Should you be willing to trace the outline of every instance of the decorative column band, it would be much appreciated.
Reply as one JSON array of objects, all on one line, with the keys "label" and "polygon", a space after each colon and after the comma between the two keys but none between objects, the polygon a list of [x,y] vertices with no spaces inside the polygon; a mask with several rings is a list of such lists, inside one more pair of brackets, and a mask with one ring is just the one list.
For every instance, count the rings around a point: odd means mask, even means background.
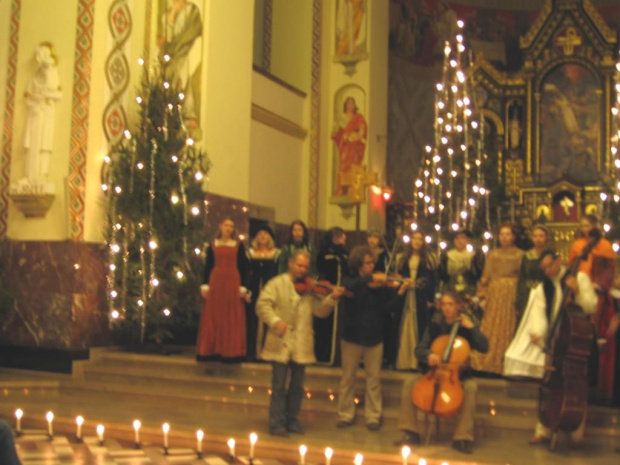
[{"label": "decorative column band", "polygon": [[94,8],[95,0],[78,0],[77,28],[76,35],[71,129],[69,179],[70,238],[76,241],[82,241],[84,236],[86,167],[89,121],[89,103],[94,21]]},{"label": "decorative column band", "polygon": [[0,240],[6,237],[8,225],[8,195],[10,180],[10,174],[12,154],[13,134],[13,127],[15,104],[15,91],[17,68],[18,45],[21,5],[21,0],[13,0],[11,4],[10,30],[9,37],[9,45],[7,65],[7,75],[5,95],[5,104],[3,125],[2,146],[2,153],[0,159]]},{"label": "decorative column band", "polygon": [[311,94],[310,137],[310,158],[309,181],[309,195],[308,226],[315,229],[318,225],[318,206],[319,184],[320,120],[320,102],[321,68],[321,36],[322,30],[321,26],[322,16],[322,0],[313,0],[313,7],[312,57],[311,82]]}]

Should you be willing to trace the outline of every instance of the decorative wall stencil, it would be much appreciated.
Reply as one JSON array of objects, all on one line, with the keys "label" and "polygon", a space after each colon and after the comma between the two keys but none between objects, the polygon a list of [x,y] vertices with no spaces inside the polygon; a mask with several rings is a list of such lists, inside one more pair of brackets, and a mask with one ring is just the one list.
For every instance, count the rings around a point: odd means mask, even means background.
[{"label": "decorative wall stencil", "polygon": [[126,0],[115,0],[110,7],[108,17],[108,24],[112,39],[112,47],[107,57],[105,65],[105,75],[110,93],[110,98],[104,110],[103,121],[104,134],[110,147],[119,142],[127,125],[125,110],[123,104],[123,96],[130,80],[129,64],[125,54],[125,45],[131,33],[132,25],[132,17]]},{"label": "decorative wall stencil", "polygon": [[311,86],[310,152],[309,189],[308,222],[308,227],[315,228],[318,226],[318,205],[319,183],[319,161],[320,139],[320,89],[321,67],[321,34],[322,30],[321,26],[322,6],[321,0],[314,0],[313,5],[313,16]]},{"label": "decorative wall stencil", "polygon": [[268,72],[270,71],[271,59],[272,28],[273,24],[273,0],[265,0],[264,7],[264,13],[263,48],[263,69]]},{"label": "decorative wall stencil", "polygon": [[143,53],[142,57],[146,63],[150,63],[150,53],[151,33],[152,11],[153,11],[152,4],[153,0],[146,0],[145,5],[145,15],[144,38]]},{"label": "decorative wall stencil", "polygon": [[90,85],[93,40],[94,18],[94,8],[95,0],[78,0],[78,8],[75,55],[71,130],[69,184],[70,236],[72,240],[82,241],[84,236],[86,165],[87,152]]},{"label": "decorative wall stencil", "polygon": [[0,161],[0,240],[6,237],[8,222],[8,195],[10,179],[10,169],[12,154],[13,130],[13,124],[15,101],[15,87],[17,67],[18,42],[21,4],[21,0],[13,0],[11,6],[9,45],[7,65],[7,75],[5,95],[6,95],[3,125],[2,150]]}]

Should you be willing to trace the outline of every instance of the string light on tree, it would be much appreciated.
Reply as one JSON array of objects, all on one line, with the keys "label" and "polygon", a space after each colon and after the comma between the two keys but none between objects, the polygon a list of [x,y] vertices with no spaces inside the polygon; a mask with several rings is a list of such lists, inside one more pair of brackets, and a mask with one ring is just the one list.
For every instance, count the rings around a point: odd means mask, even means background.
[{"label": "string light on tree", "polygon": [[[429,224],[429,229],[434,227],[438,248],[442,242],[442,235],[451,227],[473,229],[480,226],[479,212],[484,203],[488,204],[489,191],[484,181],[483,170],[487,157],[484,151],[484,127],[480,122],[480,114],[472,103],[473,88],[472,79],[468,72],[472,62],[472,53],[467,53],[463,34],[464,22],[459,20],[460,27],[454,38],[444,43],[442,81],[436,84],[435,101],[434,136],[433,145],[426,146],[418,177],[414,180],[413,205],[413,213],[414,223],[419,227],[421,222]],[[490,223],[485,227],[490,230]]]},{"label": "string light on tree", "polygon": [[605,191],[601,193],[601,216],[608,219],[609,231],[611,240],[620,240],[620,137],[620,51],[617,64],[616,62],[615,85],[616,96],[611,112],[611,121],[612,127],[610,144],[609,165],[609,179],[605,187]]}]

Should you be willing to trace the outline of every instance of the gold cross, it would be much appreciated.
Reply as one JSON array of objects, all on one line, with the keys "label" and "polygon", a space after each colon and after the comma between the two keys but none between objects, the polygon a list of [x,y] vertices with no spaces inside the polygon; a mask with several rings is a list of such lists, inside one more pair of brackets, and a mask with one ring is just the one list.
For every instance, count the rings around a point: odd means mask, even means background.
[{"label": "gold cross", "polygon": [[348,192],[348,196],[352,203],[357,204],[365,203],[365,187],[371,185],[376,184],[377,180],[377,172],[367,173],[366,171],[366,167],[361,165],[353,165],[350,171],[341,175],[341,186],[345,187],[349,187]]},{"label": "gold cross", "polygon": [[556,46],[563,48],[564,54],[567,56],[571,56],[574,51],[574,46],[578,46],[582,44],[582,39],[581,37],[575,28],[571,26],[566,29],[566,36],[558,36],[556,39]]}]

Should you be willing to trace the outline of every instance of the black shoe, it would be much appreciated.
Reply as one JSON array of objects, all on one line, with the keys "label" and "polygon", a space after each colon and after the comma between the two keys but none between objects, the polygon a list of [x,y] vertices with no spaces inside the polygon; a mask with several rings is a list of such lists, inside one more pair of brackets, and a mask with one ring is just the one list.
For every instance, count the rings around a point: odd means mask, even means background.
[{"label": "black shoe", "polygon": [[269,434],[273,436],[285,437],[289,437],[289,433],[286,429],[282,428],[270,428],[269,430]]},{"label": "black shoe", "polygon": [[473,452],[473,442],[468,440],[454,440],[452,444],[452,448],[460,452],[467,454],[472,454]]},{"label": "black shoe", "polygon": [[404,431],[402,437],[398,440],[394,441],[394,445],[398,447],[406,446],[413,446],[421,444],[421,439],[419,434],[411,431]]},{"label": "black shoe", "polygon": [[294,434],[298,434],[302,435],[305,434],[305,429],[300,425],[298,421],[294,421],[294,422],[289,423],[287,427],[288,432]]},{"label": "black shoe", "polygon": [[350,421],[344,420],[339,420],[336,425],[337,428],[341,429],[349,427],[353,425],[354,424],[354,420],[348,420]]}]

